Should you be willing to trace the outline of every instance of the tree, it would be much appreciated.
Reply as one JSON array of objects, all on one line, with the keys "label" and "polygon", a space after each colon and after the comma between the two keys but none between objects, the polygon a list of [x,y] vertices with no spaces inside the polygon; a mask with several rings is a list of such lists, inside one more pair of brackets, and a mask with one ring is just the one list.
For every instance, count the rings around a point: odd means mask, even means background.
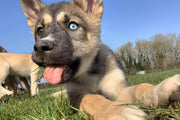
[{"label": "tree", "polygon": [[133,44],[130,42],[127,43],[118,48],[115,52],[116,55],[119,61],[121,61],[121,62],[125,68],[126,72],[129,73],[133,70],[153,70],[166,69],[170,67],[172,68],[175,67],[180,67],[180,34],[178,37],[177,35],[172,33],[169,33],[165,35],[161,34],[157,34],[151,37],[150,40],[140,39],[138,39],[137,38],[135,47],[133,49]]},{"label": "tree", "polygon": [[118,59],[122,64],[124,67],[126,72],[129,73],[130,73],[131,70],[134,69],[135,66],[134,65],[135,54],[134,56],[135,53],[133,48],[133,44],[130,42],[126,43],[126,44],[121,46],[120,48],[115,51],[115,54]]}]

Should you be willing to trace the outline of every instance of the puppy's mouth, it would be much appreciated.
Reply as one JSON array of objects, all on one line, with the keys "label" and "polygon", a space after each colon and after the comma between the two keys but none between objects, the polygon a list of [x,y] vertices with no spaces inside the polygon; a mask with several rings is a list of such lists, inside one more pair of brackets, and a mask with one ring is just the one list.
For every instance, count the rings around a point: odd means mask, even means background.
[{"label": "puppy's mouth", "polygon": [[46,79],[48,83],[53,84],[57,84],[66,82],[70,80],[71,78],[72,70],[66,65],[46,65],[45,68],[43,75],[45,79]]}]

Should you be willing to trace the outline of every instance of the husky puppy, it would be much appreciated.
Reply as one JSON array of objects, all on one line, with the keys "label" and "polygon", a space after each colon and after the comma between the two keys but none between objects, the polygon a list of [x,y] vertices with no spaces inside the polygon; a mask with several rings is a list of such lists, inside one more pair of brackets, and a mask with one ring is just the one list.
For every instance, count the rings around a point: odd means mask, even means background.
[{"label": "husky puppy", "polygon": [[84,109],[92,115],[97,120],[143,120],[146,114],[135,106],[116,106],[117,104],[132,103],[137,103],[143,100],[146,105],[158,105],[163,104],[168,101],[168,99],[176,93],[175,101],[180,101],[180,97],[178,95],[180,83],[180,75],[176,75],[165,80],[156,86],[146,83],[134,86],[129,86],[126,80],[126,75],[122,69],[121,64],[117,62],[116,58],[109,48],[101,42],[100,35],[101,32],[100,25],[103,12],[103,5],[102,0],[75,0],[71,2],[62,2],[46,6],[39,0],[20,0],[22,9],[27,19],[28,24],[34,36],[35,40],[34,50],[32,56],[33,61],[39,65],[45,65],[44,78],[50,83],[54,84],[63,83],[67,90],[70,99],[76,107],[83,111]]}]

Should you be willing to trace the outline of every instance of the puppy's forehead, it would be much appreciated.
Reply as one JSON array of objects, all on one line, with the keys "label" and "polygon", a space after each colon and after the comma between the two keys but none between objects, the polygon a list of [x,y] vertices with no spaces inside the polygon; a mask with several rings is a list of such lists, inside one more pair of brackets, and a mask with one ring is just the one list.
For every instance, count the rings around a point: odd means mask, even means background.
[{"label": "puppy's forehead", "polygon": [[45,13],[42,17],[43,21],[44,19],[44,24],[47,24],[52,23],[53,19],[51,15],[49,13]]},{"label": "puppy's forehead", "polygon": [[46,23],[49,23],[53,21],[54,20],[58,21],[62,21],[65,15],[70,14],[72,10],[72,4],[68,2],[61,2],[59,3],[50,5],[45,8],[42,12],[40,16],[40,18],[44,19],[45,24]]},{"label": "puppy's forehead", "polygon": [[51,5],[46,7],[41,13],[40,18],[39,16],[39,21],[42,21],[43,19],[44,24],[48,24],[52,23],[56,21],[60,22],[64,22],[69,20],[73,20],[77,22],[81,22],[86,18],[82,17],[84,16],[84,12],[83,14],[82,11],[78,6],[71,2],[59,2],[61,3],[53,4]]},{"label": "puppy's forehead", "polygon": [[58,13],[54,16],[53,16],[49,13],[44,13],[41,18],[45,21],[43,21],[44,23],[45,24],[49,24],[53,22],[53,20],[59,21],[63,21],[64,19],[65,14],[66,16],[66,12],[62,11],[61,11]]},{"label": "puppy's forehead", "polygon": [[60,11],[57,15],[56,17],[56,21],[63,21],[66,14],[64,11]]}]

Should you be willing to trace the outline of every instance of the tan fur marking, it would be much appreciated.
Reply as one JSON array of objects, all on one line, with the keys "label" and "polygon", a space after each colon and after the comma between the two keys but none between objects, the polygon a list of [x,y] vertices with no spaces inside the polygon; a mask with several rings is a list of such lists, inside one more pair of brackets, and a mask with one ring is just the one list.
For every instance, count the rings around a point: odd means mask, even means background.
[{"label": "tan fur marking", "polygon": [[[117,69],[115,69],[113,70],[109,73],[105,75],[101,82],[99,86],[102,91],[103,91],[110,96],[113,97],[115,97],[118,96],[112,93],[116,93],[118,87],[119,88],[123,86],[125,85],[123,84],[122,84],[124,79],[125,79],[123,74],[121,70]],[[115,77],[118,76],[120,77]],[[110,95],[115,95],[113,96]]]},{"label": "tan fur marking", "polygon": [[60,12],[57,16],[56,20],[59,21],[63,21],[64,20],[65,12]]},{"label": "tan fur marking", "polygon": [[46,13],[46,14],[43,15],[44,23],[45,24],[47,24],[52,23],[52,19],[53,20],[51,15],[50,15]]}]

